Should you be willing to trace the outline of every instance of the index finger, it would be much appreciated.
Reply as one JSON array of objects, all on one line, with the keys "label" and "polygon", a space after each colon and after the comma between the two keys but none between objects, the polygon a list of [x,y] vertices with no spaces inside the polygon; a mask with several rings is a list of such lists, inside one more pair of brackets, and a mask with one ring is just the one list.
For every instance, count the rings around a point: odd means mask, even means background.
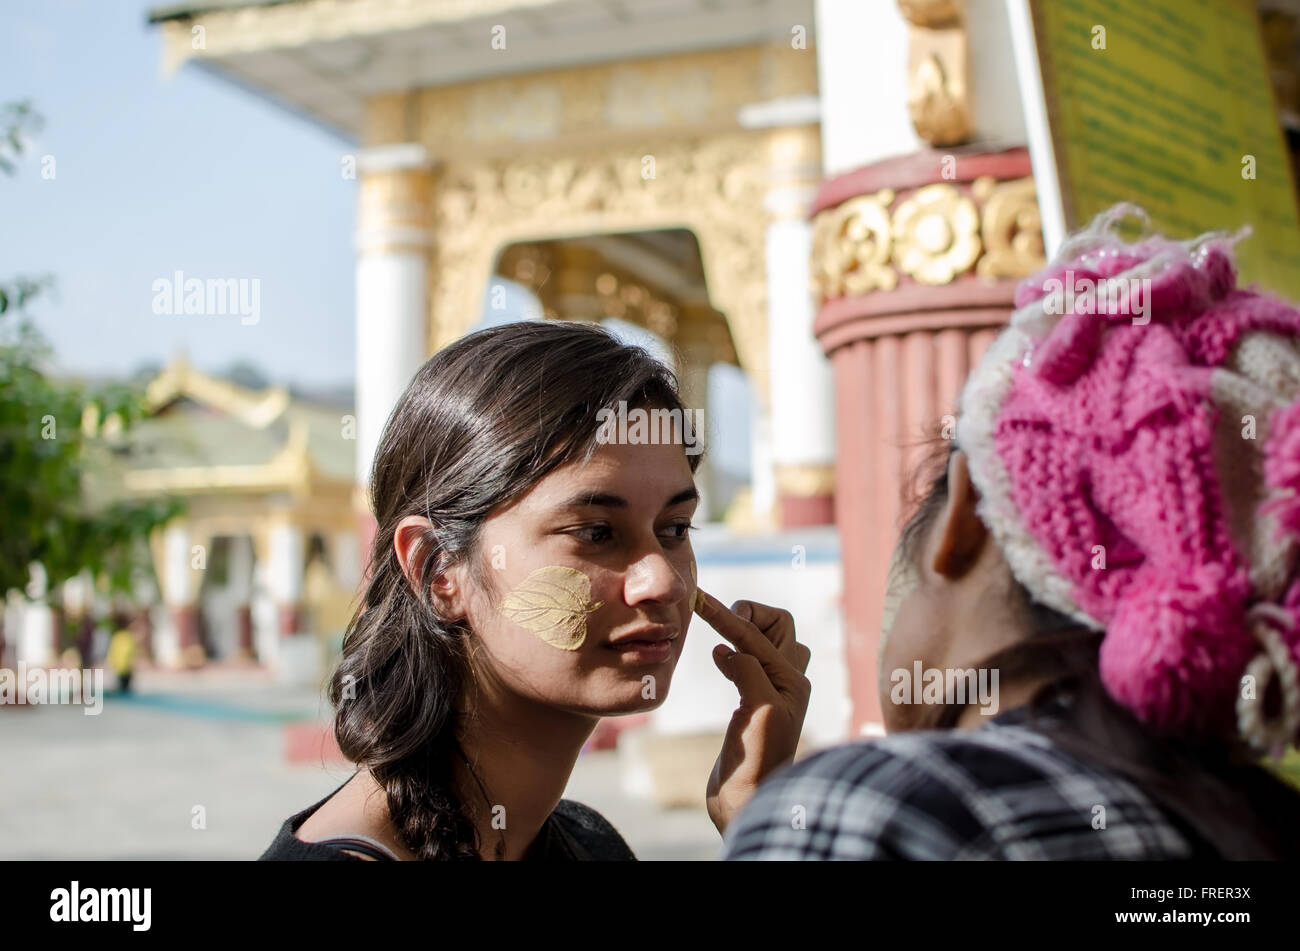
[{"label": "index finger", "polygon": [[779,650],[756,626],[737,615],[716,598],[697,587],[695,612],[720,634],[739,649],[756,657],[766,668],[781,657]]}]

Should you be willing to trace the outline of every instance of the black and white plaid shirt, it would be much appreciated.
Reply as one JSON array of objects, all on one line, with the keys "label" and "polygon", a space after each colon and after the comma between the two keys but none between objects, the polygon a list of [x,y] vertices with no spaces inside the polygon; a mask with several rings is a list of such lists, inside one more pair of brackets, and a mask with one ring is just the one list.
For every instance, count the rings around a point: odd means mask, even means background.
[{"label": "black and white plaid shirt", "polygon": [[725,831],[723,860],[944,860],[967,859],[1089,860],[1104,859],[1157,860],[1215,857],[1194,833],[1160,809],[1132,783],[1110,772],[1082,762],[1024,723],[1028,713],[1022,707],[1004,713],[975,730],[910,731],[819,751],[771,776]]}]

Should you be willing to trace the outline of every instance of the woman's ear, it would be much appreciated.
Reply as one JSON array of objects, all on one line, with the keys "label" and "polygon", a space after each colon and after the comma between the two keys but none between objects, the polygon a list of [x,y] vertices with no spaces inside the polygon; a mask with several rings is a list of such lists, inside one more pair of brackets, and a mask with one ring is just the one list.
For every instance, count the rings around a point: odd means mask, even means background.
[{"label": "woman's ear", "polygon": [[[431,522],[423,516],[408,515],[399,522],[394,534],[394,549],[406,579],[413,589],[419,589],[424,557],[430,556],[434,532]],[[430,595],[440,614],[449,619],[457,619],[465,615],[462,604],[463,594],[460,582],[460,572],[453,569],[435,571],[430,583]]]},{"label": "woman's ear", "polygon": [[970,479],[966,456],[961,450],[954,450],[949,457],[947,482],[948,486],[947,502],[932,531],[935,539],[932,567],[937,574],[950,580],[955,580],[965,574],[976,562],[988,537],[988,531],[976,514],[977,493]]}]

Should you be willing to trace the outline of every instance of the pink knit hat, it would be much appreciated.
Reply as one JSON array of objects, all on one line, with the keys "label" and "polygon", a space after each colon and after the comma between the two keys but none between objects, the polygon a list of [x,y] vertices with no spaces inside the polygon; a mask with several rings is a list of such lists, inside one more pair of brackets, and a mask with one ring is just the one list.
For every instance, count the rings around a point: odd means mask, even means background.
[{"label": "pink knit hat", "polygon": [[[1258,751],[1278,751],[1300,732],[1300,377],[1300,311],[1275,297],[1238,287],[1230,248],[1242,235],[1209,234],[1183,243],[1155,236],[1127,245],[1114,231],[1123,218],[1146,215],[1133,205],[1118,205],[1068,241],[1045,271],[1019,285],[1012,319],[972,374],[962,394],[957,438],[980,496],[978,510],[1017,578],[1037,600],[1105,633],[1100,654],[1101,677],[1109,693],[1155,730],[1189,736],[1239,736]],[[1263,698],[1273,678],[1280,687],[1281,709],[1265,715]]]}]

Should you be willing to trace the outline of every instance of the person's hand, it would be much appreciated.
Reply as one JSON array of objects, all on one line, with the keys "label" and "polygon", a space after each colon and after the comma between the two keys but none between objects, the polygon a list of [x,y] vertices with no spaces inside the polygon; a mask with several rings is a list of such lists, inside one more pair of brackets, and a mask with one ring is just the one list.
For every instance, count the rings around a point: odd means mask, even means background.
[{"label": "person's hand", "polygon": [[737,601],[732,610],[701,590],[700,616],[737,649],[733,650],[721,643],[713,648],[713,658],[719,669],[738,689],[740,702],[729,723],[723,745],[708,782],[706,800],[709,816],[721,833],[753,795],[763,777],[793,760],[809,701],[811,685],[805,674],[810,656],[808,647],[796,641],[793,617],[786,611],[756,602]]}]

